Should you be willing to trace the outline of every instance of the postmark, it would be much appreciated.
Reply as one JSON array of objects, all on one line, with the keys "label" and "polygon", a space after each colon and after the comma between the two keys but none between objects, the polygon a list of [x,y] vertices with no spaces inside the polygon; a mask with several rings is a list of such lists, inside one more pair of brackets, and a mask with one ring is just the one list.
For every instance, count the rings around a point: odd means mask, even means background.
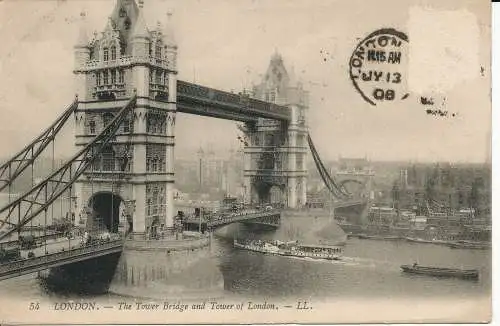
[{"label": "postmark", "polygon": [[406,89],[406,62],[408,47],[408,38],[406,34],[391,28],[382,28],[370,34],[359,43],[354,50],[349,63],[349,74],[355,89],[359,92],[363,99],[372,105],[376,105],[383,102],[389,102],[401,100],[405,100],[409,95]]}]

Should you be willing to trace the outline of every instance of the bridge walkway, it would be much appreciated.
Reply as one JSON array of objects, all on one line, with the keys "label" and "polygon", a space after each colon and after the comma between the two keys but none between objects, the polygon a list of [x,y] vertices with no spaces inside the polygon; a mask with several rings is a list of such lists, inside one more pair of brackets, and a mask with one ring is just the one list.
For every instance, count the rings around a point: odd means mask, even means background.
[{"label": "bridge walkway", "polygon": [[80,245],[76,248],[43,255],[37,257],[2,263],[0,265],[0,281],[7,279],[24,275],[55,267],[91,259],[110,254],[121,252],[123,247],[123,241],[122,239],[84,246]]},{"label": "bridge walkway", "polygon": [[[279,221],[281,217],[281,210],[274,209],[265,211],[251,210],[246,211],[237,213],[232,213],[228,215],[211,216],[211,217],[202,219],[202,223],[206,224],[207,228],[214,228],[238,222],[249,222],[251,221],[259,224],[263,224],[273,226],[279,226]],[[199,218],[195,218],[191,217],[186,220],[187,223],[194,224],[199,223]]]}]

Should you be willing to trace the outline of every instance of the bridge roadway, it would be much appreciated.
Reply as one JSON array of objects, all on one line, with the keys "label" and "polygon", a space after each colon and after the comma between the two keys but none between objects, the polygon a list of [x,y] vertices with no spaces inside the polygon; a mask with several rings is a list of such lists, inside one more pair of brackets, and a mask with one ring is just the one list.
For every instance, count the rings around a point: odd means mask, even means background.
[{"label": "bridge roadway", "polygon": [[[281,210],[276,209],[264,211],[260,210],[247,209],[236,213],[222,214],[221,215],[213,214],[209,215],[202,219],[202,224],[204,224],[209,228],[213,228],[237,222],[253,221],[253,223],[274,226],[278,226],[280,222]],[[353,206],[363,205],[367,203],[367,199],[352,199],[350,200],[333,202],[333,208],[341,208]],[[199,224],[200,222],[199,218],[190,216],[184,221],[189,224]]]},{"label": "bridge roadway", "polygon": [[[209,228],[214,228],[233,223],[238,222],[244,222],[251,221],[257,224],[260,224],[274,226],[278,226],[280,222],[281,210],[274,209],[265,211],[259,210],[252,210],[250,209],[239,212],[226,214],[216,215],[209,215],[208,218],[204,218],[201,223],[205,224]],[[199,218],[189,217],[191,218],[186,219],[186,223],[193,224],[199,223]]]},{"label": "bridge roadway", "polygon": [[[39,247],[33,250],[23,250],[22,255],[23,259],[0,264],[0,281],[7,279],[37,272],[43,270],[90,259],[114,253],[118,253],[122,251],[123,245],[123,240],[116,240],[83,246],[78,239],[73,239],[71,241],[65,237],[65,240],[55,240],[44,246]],[[24,258],[28,251],[34,251],[35,258]],[[72,250],[68,250],[70,242]],[[49,254],[44,254],[46,248]]]},{"label": "bridge roadway", "polygon": [[179,80],[177,82],[177,112],[189,113],[203,116],[220,118],[245,122],[257,122],[258,118],[274,119],[280,121],[287,122],[291,120],[291,112],[288,107],[282,106],[252,98],[242,94],[235,94]]}]

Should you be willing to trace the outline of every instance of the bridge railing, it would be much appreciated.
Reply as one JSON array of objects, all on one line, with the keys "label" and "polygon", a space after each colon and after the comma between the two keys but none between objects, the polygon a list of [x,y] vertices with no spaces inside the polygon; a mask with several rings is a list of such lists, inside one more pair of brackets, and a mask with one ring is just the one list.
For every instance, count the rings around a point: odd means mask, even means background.
[{"label": "bridge railing", "polygon": [[[64,236],[64,232],[56,232],[52,233],[47,234],[34,237],[34,240],[39,242],[40,241],[49,240],[55,238],[59,238]],[[4,242],[0,242],[0,248],[4,248],[9,247],[20,244],[20,239],[15,239],[17,240],[13,240]]]},{"label": "bridge railing", "polygon": [[188,249],[200,248],[201,247],[206,246],[210,238],[204,237],[199,239],[173,240],[129,240],[124,243],[125,249],[129,246],[135,250],[140,249],[148,249],[176,251]]},{"label": "bridge railing", "polygon": [[123,240],[117,240],[95,245],[85,246],[80,248],[68,250],[27,259],[19,260],[11,262],[0,264],[0,276],[8,272],[15,270],[30,268],[61,260],[65,258],[69,258],[78,256],[82,256],[91,253],[99,251],[116,247],[119,245],[123,244]]}]

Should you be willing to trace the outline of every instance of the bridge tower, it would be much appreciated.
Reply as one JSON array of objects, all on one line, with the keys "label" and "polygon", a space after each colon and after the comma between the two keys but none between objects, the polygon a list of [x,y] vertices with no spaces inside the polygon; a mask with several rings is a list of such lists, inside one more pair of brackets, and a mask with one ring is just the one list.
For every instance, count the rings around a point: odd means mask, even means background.
[{"label": "bridge tower", "polygon": [[78,41],[74,48],[75,60],[74,71],[79,102],[76,117],[75,143],[77,150],[84,146],[101,131],[127,101],[136,94],[137,100],[133,112],[123,124],[112,143],[80,178],[75,185],[76,195],[74,199],[77,222],[92,228],[98,223],[114,233],[121,226],[135,238],[142,238],[160,233],[167,234],[173,230],[174,220],[173,194],[174,190],[174,130],[176,114],[176,95],[177,71],[176,64],[177,50],[169,16],[165,28],[159,22],[156,28],[149,30],[143,16],[143,0],[118,0],[102,33],[89,38],[85,25],[85,15],[82,14],[82,25]]},{"label": "bridge tower", "polygon": [[307,130],[306,115],[308,108],[308,93],[303,88],[302,84],[298,82],[287,72],[282,57],[276,52],[272,57],[267,71],[260,84],[254,87],[252,96],[258,99],[286,106],[291,110],[291,121],[286,124],[275,120],[261,119],[255,124],[246,124],[244,129],[246,136],[244,176],[245,200],[247,204],[260,204],[264,203],[281,204],[289,208],[296,208],[306,204],[306,180],[307,170],[306,166],[307,144]]}]

